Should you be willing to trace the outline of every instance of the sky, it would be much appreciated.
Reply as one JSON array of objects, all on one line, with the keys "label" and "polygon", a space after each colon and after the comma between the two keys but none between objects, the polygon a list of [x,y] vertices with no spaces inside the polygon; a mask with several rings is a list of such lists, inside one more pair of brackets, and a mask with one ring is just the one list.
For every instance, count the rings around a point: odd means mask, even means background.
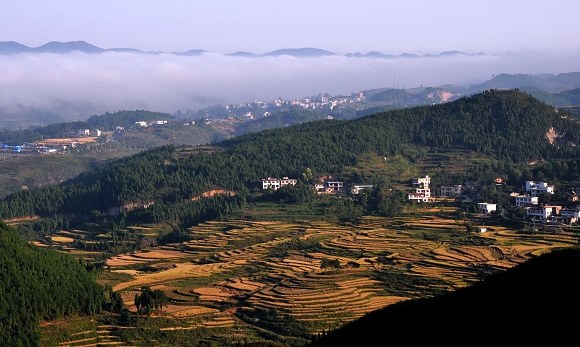
[{"label": "sky", "polygon": [[242,51],[263,53],[282,48],[315,47],[340,53],[378,51],[389,53],[415,52],[420,53],[454,50],[497,52],[526,49],[549,50],[569,50],[580,46],[580,22],[576,19],[580,10],[580,2],[576,0],[497,0],[477,1],[455,0],[411,0],[399,1],[375,0],[144,0],[3,0],[0,15],[0,41],[16,41],[29,46],[38,46],[50,41],[87,41],[104,48],[127,47],[155,51],[182,51],[200,49],[223,53]]},{"label": "sky", "polygon": [[[122,110],[143,109],[173,113],[178,110],[198,109],[209,105],[312,96],[320,93],[343,94],[384,87],[407,88],[448,84],[468,84],[484,81],[499,73],[556,73],[580,71],[580,1],[576,0],[490,0],[486,1],[446,0],[433,1],[339,0],[164,0],[3,0],[0,15],[0,41],[15,41],[34,48],[51,41],[86,41],[102,48],[134,48],[146,51],[175,52],[202,49],[211,52],[194,58],[167,54],[150,55],[112,52],[100,54],[32,54],[0,55],[0,129],[4,127],[2,120],[24,117],[34,111],[57,113],[67,120],[85,119],[91,115]],[[439,58],[393,59],[348,58],[341,55],[317,58],[270,57],[250,58],[225,56],[224,53],[244,51],[260,54],[279,49],[313,47],[332,51],[339,54],[375,51],[391,54],[411,53],[422,54],[456,50],[485,55]]]}]

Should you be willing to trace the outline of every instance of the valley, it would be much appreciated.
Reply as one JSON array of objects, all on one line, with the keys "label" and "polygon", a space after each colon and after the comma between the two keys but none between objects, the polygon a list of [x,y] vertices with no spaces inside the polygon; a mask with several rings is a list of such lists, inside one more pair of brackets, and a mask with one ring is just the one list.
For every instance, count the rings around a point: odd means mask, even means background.
[{"label": "valley", "polygon": [[[230,344],[270,338],[291,345],[301,345],[318,333],[341,326],[374,310],[408,299],[428,297],[470,285],[489,275],[506,269],[555,248],[570,247],[579,243],[578,233],[545,231],[529,233],[503,225],[502,220],[489,220],[486,233],[467,232],[463,220],[452,217],[457,208],[436,206],[405,211],[400,217],[389,218],[365,216],[356,223],[336,224],[316,219],[295,221],[231,220],[206,222],[189,229],[190,241],[177,244],[169,244],[116,255],[106,259],[100,282],[109,284],[121,294],[131,314],[136,315],[133,299],[144,286],[164,292],[169,301],[160,310],[154,310],[149,320],[165,319],[170,326],[160,328],[157,338],[160,342],[178,339],[183,330],[204,329],[204,340]],[[51,248],[81,256],[71,245],[77,240],[90,241],[82,231],[56,233],[52,238]],[[58,345],[80,346],[92,342],[76,338],[74,319],[67,322],[72,333]],[[141,345],[147,342],[129,334],[113,333],[125,345]],[[123,325],[123,331],[145,329],[142,323]],[[156,230],[155,224],[139,226],[139,231],[146,234]],[[83,257],[99,257],[98,253],[82,253]],[[120,331],[116,324],[112,330]]]}]

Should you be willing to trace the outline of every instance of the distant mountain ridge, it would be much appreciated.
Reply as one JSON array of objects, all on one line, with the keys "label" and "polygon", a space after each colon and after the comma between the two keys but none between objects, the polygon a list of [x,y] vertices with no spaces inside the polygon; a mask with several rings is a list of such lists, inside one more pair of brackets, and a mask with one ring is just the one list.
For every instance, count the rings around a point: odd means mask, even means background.
[{"label": "distant mountain ridge", "polygon": [[[37,47],[30,47],[14,41],[0,42],[0,55],[11,55],[25,53],[43,53],[64,54],[74,52],[80,52],[88,54],[98,54],[108,52],[125,52],[147,54],[173,54],[183,56],[195,56],[211,52],[201,49],[194,49],[182,52],[143,51],[138,49],[130,48],[113,48],[107,49],[99,47],[84,41],[72,41],[66,42],[52,41]],[[281,56],[308,57],[340,56],[341,55],[331,51],[315,48],[307,47],[305,48],[287,48],[275,50],[264,54],[258,54],[242,51],[226,54],[228,56],[255,57]],[[358,58],[358,57],[390,59],[399,58],[431,58],[455,56],[480,56],[485,54],[480,52],[475,54],[458,51],[448,51],[435,54],[427,54],[421,55],[409,53],[405,53],[398,55],[385,54],[381,52],[372,51],[365,54],[359,53],[348,53],[343,56]]]},{"label": "distant mountain ridge", "polygon": [[546,73],[538,74],[507,74],[505,73],[493,76],[493,78],[480,84],[471,86],[470,92],[474,93],[485,90],[492,89],[512,89],[516,88],[523,89],[535,89],[544,91],[550,93],[560,93],[567,90],[575,89],[580,87],[580,72],[567,72],[569,73],[551,74]]}]

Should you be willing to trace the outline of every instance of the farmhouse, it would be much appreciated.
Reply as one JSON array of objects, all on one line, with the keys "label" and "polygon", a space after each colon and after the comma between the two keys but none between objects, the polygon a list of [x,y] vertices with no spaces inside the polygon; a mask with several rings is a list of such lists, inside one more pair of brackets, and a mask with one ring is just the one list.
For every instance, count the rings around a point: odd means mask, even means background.
[{"label": "farmhouse", "polygon": [[262,189],[265,190],[269,189],[276,190],[277,190],[282,187],[288,185],[295,186],[297,183],[297,179],[291,179],[288,177],[283,177],[282,179],[269,177],[265,179],[260,180],[262,181]]}]

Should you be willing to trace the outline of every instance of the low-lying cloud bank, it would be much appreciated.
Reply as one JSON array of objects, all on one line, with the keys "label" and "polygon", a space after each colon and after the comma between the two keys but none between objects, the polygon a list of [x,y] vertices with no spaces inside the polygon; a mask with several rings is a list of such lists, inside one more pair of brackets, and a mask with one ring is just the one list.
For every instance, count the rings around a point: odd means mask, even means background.
[{"label": "low-lying cloud bank", "polygon": [[410,88],[422,85],[431,86],[488,80],[495,73],[555,73],[580,71],[580,54],[557,55],[534,52],[494,55],[383,59],[331,56],[311,58],[298,58],[286,56],[247,58],[208,53],[197,56],[179,56],[168,54],[151,55],[147,54],[108,52],[100,54],[71,53],[67,54],[21,54],[0,56],[0,117],[18,118],[24,110],[36,109],[59,114],[65,119],[86,119],[89,115],[132,109],[145,109],[172,113],[179,109],[195,109],[219,103],[226,104],[257,100],[269,100],[279,97],[288,98],[315,95],[319,93],[342,94],[368,89],[386,87]]}]

